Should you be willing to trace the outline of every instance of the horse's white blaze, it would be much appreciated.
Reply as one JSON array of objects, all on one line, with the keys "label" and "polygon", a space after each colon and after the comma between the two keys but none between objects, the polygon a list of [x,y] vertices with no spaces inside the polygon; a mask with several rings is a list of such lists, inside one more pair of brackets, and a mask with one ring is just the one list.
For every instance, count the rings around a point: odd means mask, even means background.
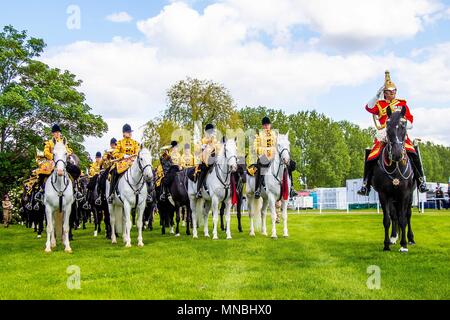
[{"label": "horse's white blaze", "polygon": [[[153,178],[153,172],[151,167],[152,159],[149,149],[143,148],[132,165],[117,182],[117,187],[120,195],[120,199],[114,192],[112,204],[109,204],[111,231],[111,241],[113,244],[117,243],[116,232],[122,232],[123,240],[126,247],[131,247],[131,229],[132,225],[131,216],[131,212],[132,208],[136,208],[136,224],[138,231],[138,246],[144,246],[142,233],[143,221],[143,217],[147,196],[147,186],[145,181]],[[106,191],[108,195],[110,186],[107,181]],[[136,204],[136,199],[138,200]]]},{"label": "horse's white blaze", "polygon": [[[272,227],[271,238],[277,238],[276,225],[277,216],[276,211],[276,201],[281,198],[282,205],[283,231],[283,236],[288,238],[287,215],[287,207],[288,201],[283,199],[281,193],[281,183],[285,166],[289,165],[290,159],[290,145],[287,133],[286,135],[278,135],[277,140],[277,152],[266,173],[264,176],[265,188],[261,188],[261,199],[254,199],[255,185],[256,181],[255,177],[247,175],[247,196],[250,221],[250,235],[254,235],[254,223],[257,230],[261,225],[261,235],[268,236],[266,222],[267,210],[270,210],[272,222]],[[290,181],[288,176],[288,187],[290,190]]]},{"label": "horse's white blaze", "polygon": [[[207,175],[205,182],[209,191],[209,195],[202,187],[202,199],[196,199],[196,192],[197,184],[189,180],[188,185],[188,193],[192,210],[193,228],[193,238],[197,238],[198,219],[203,218],[204,236],[209,238],[208,221],[209,212],[212,208],[213,216],[213,239],[218,239],[218,234],[217,230],[218,226],[219,208],[219,204],[225,202],[226,231],[227,239],[231,239],[230,221],[231,201],[231,192],[229,188],[231,173],[237,170],[237,148],[235,140],[227,140],[223,145],[222,149],[218,154],[216,163],[211,173]],[[228,189],[227,191],[224,182]]]}]

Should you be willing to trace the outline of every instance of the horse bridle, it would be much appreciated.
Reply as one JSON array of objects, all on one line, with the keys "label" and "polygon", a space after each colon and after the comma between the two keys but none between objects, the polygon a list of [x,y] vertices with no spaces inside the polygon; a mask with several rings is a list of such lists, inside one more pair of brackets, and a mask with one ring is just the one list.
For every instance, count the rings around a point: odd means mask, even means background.
[{"label": "horse bridle", "polygon": [[[231,181],[228,181],[229,177],[231,180],[231,171],[229,163],[231,159],[235,159],[237,164],[238,160],[238,156],[233,156],[229,158],[228,159],[227,154],[226,141],[224,144],[224,156],[227,163],[226,165],[227,169],[226,171],[222,170],[222,169],[218,163],[216,162],[214,166],[215,166],[216,176],[223,186],[227,189],[229,188]],[[223,174],[225,174],[226,179],[225,180],[224,182],[220,176],[219,171]]]},{"label": "horse bridle", "polygon": [[[382,155],[379,160],[381,162],[381,166],[386,175],[392,180],[397,179],[391,176],[397,171],[403,179],[408,180],[411,176],[414,170],[410,170],[411,165],[410,161],[407,157],[405,145],[405,139],[402,141],[399,140],[398,136],[396,136],[396,141],[392,142],[386,133],[387,141],[386,146],[383,150]],[[392,145],[401,145],[402,149],[402,157],[400,160],[396,161],[392,159]],[[388,158],[390,162],[388,165],[389,166],[394,162],[396,167],[390,173],[386,168],[385,160],[386,152],[387,148]],[[399,166],[399,163],[405,161],[406,159],[406,166],[402,173],[402,171]],[[405,175],[409,169],[409,175],[407,176]],[[405,136],[406,138],[406,133]]]},{"label": "horse bridle", "polygon": [[[53,189],[57,192],[59,197],[62,197],[64,192],[67,190],[69,183],[67,176],[66,165],[67,165],[66,161],[62,160],[63,159],[58,159],[55,163],[55,169],[51,177],[51,182]],[[64,166],[64,174],[63,176],[64,180],[64,184],[65,186],[63,190],[58,190],[55,186],[56,181],[57,177],[57,166],[59,162],[62,162]],[[54,181],[53,179],[54,175],[56,177]]]},{"label": "horse bridle", "polygon": [[140,150],[137,156],[138,167],[141,173],[141,177],[137,183],[138,186],[142,180],[142,183],[139,188],[135,189],[134,189],[129,180],[129,173],[128,169],[126,175],[125,179],[131,189],[132,189],[136,196],[137,195],[138,195],[142,189],[145,183],[144,176],[144,172],[147,167],[151,167],[151,164],[148,164],[144,166],[142,166],[141,162],[142,158],[140,156],[141,152]]},{"label": "horse bridle", "polygon": [[278,173],[279,174],[282,167],[286,167],[288,165],[284,163],[283,164],[282,158],[282,154],[285,152],[287,152],[290,159],[290,152],[288,148],[283,148],[282,150],[278,152],[279,158],[280,158],[280,162],[276,174],[273,172],[272,173],[273,175],[280,184],[281,184],[281,182],[278,177]]}]

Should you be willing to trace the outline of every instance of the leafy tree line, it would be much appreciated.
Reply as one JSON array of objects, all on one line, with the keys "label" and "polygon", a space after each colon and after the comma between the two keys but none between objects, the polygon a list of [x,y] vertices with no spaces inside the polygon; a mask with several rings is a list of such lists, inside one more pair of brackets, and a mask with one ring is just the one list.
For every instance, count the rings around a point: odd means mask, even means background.
[{"label": "leafy tree line", "polygon": [[[265,107],[248,107],[237,109],[229,92],[222,85],[209,81],[188,78],[175,84],[167,91],[167,106],[162,116],[147,123],[144,135],[144,139],[152,150],[156,163],[159,158],[159,148],[164,145],[169,144],[174,137],[173,132],[181,128],[190,129],[192,139],[193,122],[198,121],[202,127],[209,122],[214,123],[222,133],[228,128],[241,128],[245,131],[252,129],[257,130],[261,128],[261,118],[267,115],[271,119],[274,128],[283,133],[289,132],[289,136],[291,143],[291,158],[297,162],[297,170],[294,174],[294,181],[296,189],[319,187],[331,187],[344,186],[347,179],[359,178],[363,177],[364,159],[364,150],[372,146],[375,128],[364,129],[348,121],[335,121],[323,114],[313,111],[300,111],[294,114],[287,114],[282,111]],[[450,148],[428,142],[421,144],[421,151],[428,180],[446,182],[450,173]],[[251,147],[252,143],[247,135],[246,147]]]},{"label": "leafy tree line", "polygon": [[88,165],[88,155],[83,146],[84,138],[88,136],[100,137],[107,129],[107,125],[100,116],[91,113],[91,107],[86,103],[84,94],[79,91],[82,81],[68,71],[51,68],[37,59],[43,52],[46,45],[43,40],[27,36],[27,31],[18,31],[11,26],[5,26],[0,34],[0,193],[2,194],[17,185],[20,178],[28,176],[35,165],[34,160],[37,149],[43,150],[44,141],[49,139],[51,125],[58,122],[71,147],[80,158],[82,168]]}]

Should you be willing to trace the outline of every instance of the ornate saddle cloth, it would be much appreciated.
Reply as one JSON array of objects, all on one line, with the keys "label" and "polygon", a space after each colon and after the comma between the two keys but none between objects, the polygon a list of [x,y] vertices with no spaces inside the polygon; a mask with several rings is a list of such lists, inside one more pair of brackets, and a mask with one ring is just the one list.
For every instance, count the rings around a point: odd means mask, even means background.
[{"label": "ornate saddle cloth", "polygon": [[124,173],[126,171],[130,168],[134,161],[134,158],[129,158],[127,159],[126,159],[119,161],[116,163],[117,173],[120,174]]},{"label": "ornate saddle cloth", "polygon": [[247,169],[247,173],[251,176],[255,176],[256,173],[258,169],[256,165],[257,164],[254,164],[250,165]]},{"label": "ornate saddle cloth", "polygon": [[39,175],[49,175],[52,173],[55,166],[54,162],[50,160],[46,160],[39,163],[39,167],[36,172]]}]

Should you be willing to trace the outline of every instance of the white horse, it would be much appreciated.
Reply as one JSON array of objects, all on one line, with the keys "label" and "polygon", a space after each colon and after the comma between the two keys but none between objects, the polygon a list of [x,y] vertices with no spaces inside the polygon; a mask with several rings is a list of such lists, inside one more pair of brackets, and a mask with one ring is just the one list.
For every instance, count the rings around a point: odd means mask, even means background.
[{"label": "white horse", "polygon": [[226,229],[227,239],[231,239],[230,222],[231,198],[230,181],[231,177],[231,173],[237,171],[237,148],[235,139],[230,139],[223,143],[211,172],[207,175],[205,180],[208,192],[202,186],[202,198],[196,199],[197,182],[188,181],[188,193],[190,201],[190,205],[192,210],[193,232],[193,238],[198,238],[197,231],[198,219],[203,212],[204,233],[205,237],[209,237],[208,222],[208,217],[211,206],[213,213],[213,240],[218,239],[217,229],[219,214],[220,204],[225,201]]},{"label": "white horse", "polygon": [[[262,174],[264,174],[265,188],[261,187],[261,199],[255,199],[254,195],[256,178],[247,174],[247,196],[250,221],[250,236],[255,236],[254,225],[254,218],[258,227],[262,221],[261,233],[267,237],[266,222],[267,208],[270,208],[272,220],[272,238],[277,238],[276,223],[276,203],[280,198],[282,202],[283,234],[284,237],[288,237],[287,218],[287,208],[288,200],[284,200],[281,193],[281,189],[284,171],[287,170],[290,160],[290,144],[288,134],[284,135],[279,134],[277,138],[277,151],[265,175],[263,169]],[[287,193],[289,196],[290,186],[290,181],[288,173],[287,175]]]},{"label": "white horse", "polygon": [[[147,181],[153,178],[152,163],[152,158],[149,150],[143,147],[138,154],[136,159],[128,170],[121,176],[117,182],[117,188],[112,195],[113,201],[109,206],[111,230],[111,239],[113,244],[117,243],[116,235],[116,231],[123,234],[123,240],[126,247],[131,247],[131,236],[130,236],[132,224],[131,217],[131,209],[136,208],[136,223],[138,231],[138,247],[144,246],[142,234],[143,218],[144,210],[146,205],[147,193]],[[106,194],[109,194],[110,185],[107,181],[106,188]]]},{"label": "white horse", "polygon": [[66,138],[61,142],[54,141],[53,155],[54,157],[55,167],[52,173],[48,178],[45,185],[44,203],[47,223],[47,239],[45,251],[51,253],[51,248],[56,247],[56,236],[62,236],[62,241],[65,247],[65,252],[72,253],[69,241],[69,221],[72,204],[74,200],[73,190],[73,186],[66,170],[67,158]]}]

